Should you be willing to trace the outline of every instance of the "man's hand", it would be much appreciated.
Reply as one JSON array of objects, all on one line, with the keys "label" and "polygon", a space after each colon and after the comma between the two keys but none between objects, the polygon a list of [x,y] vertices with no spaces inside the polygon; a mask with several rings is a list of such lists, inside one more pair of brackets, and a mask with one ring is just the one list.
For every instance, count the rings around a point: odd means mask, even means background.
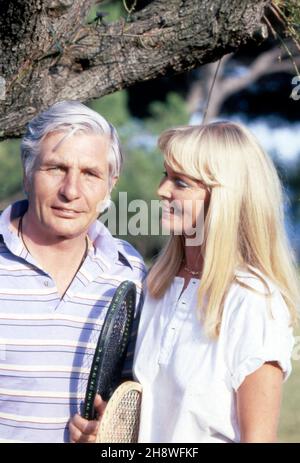
[{"label": "man's hand", "polygon": [[103,401],[100,395],[98,393],[95,398],[94,405],[96,411],[98,416],[97,420],[87,420],[83,418],[78,414],[74,415],[69,421],[70,441],[72,443],[94,443],[96,438],[97,433],[100,421],[105,409],[107,402]]}]

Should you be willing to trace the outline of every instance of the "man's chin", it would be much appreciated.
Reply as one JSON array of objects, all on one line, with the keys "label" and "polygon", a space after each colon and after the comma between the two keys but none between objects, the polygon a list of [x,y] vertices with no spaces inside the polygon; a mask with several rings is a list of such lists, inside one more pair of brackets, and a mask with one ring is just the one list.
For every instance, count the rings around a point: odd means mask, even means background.
[{"label": "man's chin", "polygon": [[49,234],[55,237],[63,239],[71,239],[81,235],[85,234],[87,230],[87,228],[79,226],[77,226],[79,225],[74,223],[70,223],[71,221],[68,222],[68,223],[56,225],[48,228]]}]

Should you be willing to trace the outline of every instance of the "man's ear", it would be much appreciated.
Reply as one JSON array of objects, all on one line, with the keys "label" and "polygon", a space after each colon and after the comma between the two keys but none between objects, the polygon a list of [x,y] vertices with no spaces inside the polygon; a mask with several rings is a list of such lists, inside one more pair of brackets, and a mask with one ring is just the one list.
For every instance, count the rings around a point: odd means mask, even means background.
[{"label": "man's ear", "polygon": [[23,177],[23,190],[26,195],[28,194],[30,183],[27,175],[24,172]]},{"label": "man's ear", "polygon": [[112,176],[111,183],[111,190],[114,188],[119,178],[118,176],[114,176],[113,178]]}]

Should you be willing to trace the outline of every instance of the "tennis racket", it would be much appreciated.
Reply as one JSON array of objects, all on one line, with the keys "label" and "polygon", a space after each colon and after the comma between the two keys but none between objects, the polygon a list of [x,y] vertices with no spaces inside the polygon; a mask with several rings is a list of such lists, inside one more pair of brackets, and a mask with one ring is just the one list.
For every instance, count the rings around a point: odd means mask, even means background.
[{"label": "tennis racket", "polygon": [[89,375],[82,416],[89,420],[95,419],[94,402],[96,393],[100,394],[103,400],[108,401],[114,390],[118,386],[129,340],[134,316],[136,300],[136,287],[134,283],[126,280],[119,285],[108,308],[107,313],[98,340],[92,363],[91,370]]},{"label": "tennis racket", "polygon": [[142,388],[139,383],[131,381],[126,381],[117,388],[108,402],[100,423],[96,438],[96,443],[136,443],[138,439],[140,416],[140,411],[142,392]]}]

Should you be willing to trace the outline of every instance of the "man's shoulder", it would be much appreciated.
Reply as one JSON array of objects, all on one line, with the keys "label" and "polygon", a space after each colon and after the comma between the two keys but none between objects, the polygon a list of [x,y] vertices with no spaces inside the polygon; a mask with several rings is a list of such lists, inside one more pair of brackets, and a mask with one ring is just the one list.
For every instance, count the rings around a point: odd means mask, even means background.
[{"label": "man's shoulder", "polygon": [[137,260],[142,262],[144,265],[144,261],[141,255],[134,246],[127,241],[116,237],[113,237],[119,252],[123,253],[126,257],[132,258],[133,260]]},{"label": "man's shoulder", "polygon": [[98,219],[89,229],[89,235],[95,246],[102,253],[109,259],[114,258],[118,259],[121,264],[126,265],[132,268],[132,270],[138,273],[138,279],[142,278],[146,272],[145,265],[142,257],[138,251],[128,242],[112,235],[109,229]]}]

